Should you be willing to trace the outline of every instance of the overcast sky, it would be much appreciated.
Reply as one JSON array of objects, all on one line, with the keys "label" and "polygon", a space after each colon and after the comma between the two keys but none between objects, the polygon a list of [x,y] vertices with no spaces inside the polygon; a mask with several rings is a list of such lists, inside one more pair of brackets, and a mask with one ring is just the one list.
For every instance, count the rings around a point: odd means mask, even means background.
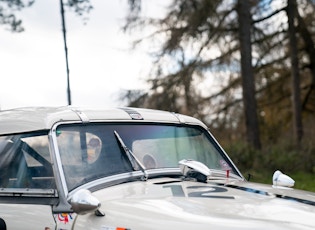
[{"label": "overcast sky", "polygon": [[[83,20],[72,12],[66,12],[67,39],[69,55],[70,81],[72,96],[72,104],[80,106],[93,106],[116,107],[124,105],[116,99],[120,89],[131,89],[146,88],[143,79],[149,71],[151,61],[144,49],[136,51],[130,51],[132,38],[120,30],[127,10],[126,0],[96,0],[92,2],[94,7],[85,26]],[[0,53],[1,73],[0,96],[0,109],[29,106],[52,106],[67,105],[66,83],[66,70],[59,1],[53,0],[47,0],[43,1],[37,0],[31,8],[23,10],[18,16],[22,19],[25,31],[21,33],[11,33],[6,26],[0,26]],[[146,3],[143,8],[148,14],[159,13],[161,9],[157,6],[153,7]]]}]

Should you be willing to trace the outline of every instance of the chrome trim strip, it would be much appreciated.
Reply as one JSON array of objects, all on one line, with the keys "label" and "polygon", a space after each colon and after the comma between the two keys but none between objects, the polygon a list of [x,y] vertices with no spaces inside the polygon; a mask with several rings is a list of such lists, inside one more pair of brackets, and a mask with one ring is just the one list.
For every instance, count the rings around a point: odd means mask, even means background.
[{"label": "chrome trim strip", "polygon": [[282,194],[277,193],[269,192],[263,190],[251,188],[243,186],[241,186],[230,184],[225,184],[217,183],[218,185],[227,187],[240,190],[247,192],[263,195],[268,196],[274,197],[291,201],[293,201],[309,205],[314,206],[315,206],[315,202],[310,200],[302,199],[297,197],[284,195]]},{"label": "chrome trim strip", "polygon": [[[56,130],[57,124],[55,124],[49,134],[49,137],[51,137],[53,149],[52,153],[53,157],[53,166],[56,171],[55,173],[59,175],[54,175],[59,177],[61,184],[62,190],[64,194],[62,194],[66,197],[68,194],[68,190],[64,173],[62,166],[62,162],[60,156],[59,147],[58,149],[57,141]],[[58,183],[58,181],[55,182]]]},{"label": "chrome trim strip", "polygon": [[118,108],[120,109],[127,113],[133,120],[143,120],[143,118],[141,114],[137,111],[131,108],[125,107],[121,107],[123,108]]},{"label": "chrome trim strip", "polygon": [[[124,183],[125,182],[129,179],[129,181],[137,181],[145,183],[141,178],[143,176],[143,172],[141,171],[134,171],[132,172],[124,173],[110,176],[101,178],[95,180],[82,185],[73,190],[69,192],[69,196],[67,197],[71,197],[76,191],[83,189],[87,189],[89,190],[94,187],[94,188],[103,185],[106,187],[112,186],[114,184]],[[168,177],[175,176],[180,176],[182,175],[179,168],[162,168],[160,169],[153,169],[147,170],[148,172],[148,180],[150,180],[150,177],[163,176],[165,177],[170,176]]]},{"label": "chrome trim strip", "polygon": [[56,193],[55,189],[38,189],[20,188],[1,188],[0,191],[0,195],[3,196],[12,196],[13,193],[13,196],[22,196],[20,197],[27,196],[34,196],[47,197],[45,196],[52,197],[56,197]]},{"label": "chrome trim strip", "polygon": [[184,117],[179,114],[174,112],[171,113],[178,119],[178,121],[182,124],[186,124],[186,122],[184,118],[182,118]]},{"label": "chrome trim strip", "polygon": [[218,147],[219,149],[225,156],[232,165],[241,178],[245,180],[245,178],[239,170],[231,159],[228,155],[223,148],[212,134],[208,128],[207,131],[209,135],[210,135],[214,142],[217,148]]},{"label": "chrome trim strip", "polygon": [[82,122],[83,123],[89,123],[90,121],[90,120],[87,115],[83,112],[79,110],[75,109],[71,109],[72,111],[78,115]]}]

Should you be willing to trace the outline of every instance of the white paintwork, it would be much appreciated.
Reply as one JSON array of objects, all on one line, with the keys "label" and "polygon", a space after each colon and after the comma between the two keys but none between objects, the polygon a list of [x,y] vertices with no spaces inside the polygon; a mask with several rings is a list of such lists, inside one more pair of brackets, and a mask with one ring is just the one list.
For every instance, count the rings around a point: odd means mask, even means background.
[{"label": "white paintwork", "polygon": [[[266,192],[262,195],[252,191],[244,191],[239,189],[227,187],[223,187],[215,183],[201,183],[186,181],[180,182],[176,182],[172,179],[166,179],[156,179],[145,182],[135,182],[123,184],[95,192],[94,194],[102,203],[101,210],[105,212],[106,217],[98,217],[93,214],[81,215],[77,217],[75,229],[86,229],[87,225],[92,230],[97,230],[113,227],[122,227],[134,230],[175,229],[187,230],[196,229],[204,230],[213,229],[315,229],[315,206],[304,204],[294,201],[276,197],[276,195],[284,192],[279,190],[274,189],[270,186],[232,181],[228,182],[230,185],[250,188]],[[314,194],[301,191],[290,192],[289,195],[307,197],[315,203],[315,198]],[[184,197],[174,195],[169,186],[179,186],[183,189]],[[203,197],[192,197],[201,191]]]},{"label": "white paintwork", "polygon": [[[90,197],[86,200],[100,201],[101,211],[105,216],[96,216],[93,212],[83,215],[78,215],[74,213],[64,213],[52,214],[52,205],[12,204],[8,202],[0,204],[0,218],[4,219],[7,225],[7,229],[46,229],[115,230],[119,227],[134,230],[174,230],[180,230],[237,229],[315,229],[315,193],[292,189],[282,189],[279,181],[285,181],[286,186],[293,184],[288,176],[278,172],[273,176],[278,186],[264,185],[245,182],[242,177],[238,180],[230,178],[225,178],[221,180],[211,180],[213,171],[209,172],[200,162],[189,162],[185,161],[182,165],[196,169],[210,177],[208,183],[195,182],[194,180],[167,177],[124,183],[101,189],[92,193],[95,199]],[[101,110],[77,108],[68,106],[55,108],[25,108],[0,112],[0,134],[18,133],[39,130],[50,130],[60,123],[131,121],[132,117],[122,109],[111,109]],[[203,123],[196,119],[191,117],[160,111],[140,109],[133,109],[140,113],[144,121],[171,123],[182,123],[195,124],[207,128]],[[96,183],[105,183],[100,179],[81,186],[87,189],[96,187]],[[79,188],[70,195],[76,196],[75,192],[83,188]],[[65,198],[59,189],[59,196]],[[56,143],[53,144],[52,149],[56,148]],[[55,171],[62,174],[62,170]],[[142,122],[141,119],[134,122]],[[74,197],[68,197],[69,201]],[[78,201],[80,204],[80,195]]]},{"label": "white paintwork", "polygon": [[[131,116],[126,113],[123,109],[108,109],[84,108],[69,106],[65,106],[63,107],[35,107],[19,108],[10,110],[0,111],[0,134],[18,133],[39,130],[48,130],[52,128],[55,123],[62,122],[80,122],[88,120],[90,122],[107,121],[105,122],[114,121],[132,120]],[[187,123],[200,125],[206,128],[204,124],[198,120],[192,117],[171,113],[171,112],[155,110],[134,108],[134,110],[140,113],[144,120],[147,121],[166,122],[179,123],[183,120]]]},{"label": "white paintwork", "polygon": [[46,227],[49,230],[55,230],[55,223],[50,205],[43,205],[21,204],[0,204],[0,217],[6,222],[6,226],[8,230],[23,230],[27,229],[38,230],[45,230]]}]

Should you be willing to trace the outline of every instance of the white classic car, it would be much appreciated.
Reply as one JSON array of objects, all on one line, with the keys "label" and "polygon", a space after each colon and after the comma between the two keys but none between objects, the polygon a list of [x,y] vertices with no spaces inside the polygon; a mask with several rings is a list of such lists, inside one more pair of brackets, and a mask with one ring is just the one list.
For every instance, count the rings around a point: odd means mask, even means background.
[{"label": "white classic car", "polygon": [[9,110],[0,112],[0,230],[32,229],[51,230],[55,229],[130,230],[178,229],[182,230],[235,229],[315,229],[315,193],[292,189],[295,181],[278,171],[273,176],[273,186],[247,182],[240,172],[217,142],[203,123],[194,118],[170,112],[132,108],[100,109],[67,107],[25,108]]}]

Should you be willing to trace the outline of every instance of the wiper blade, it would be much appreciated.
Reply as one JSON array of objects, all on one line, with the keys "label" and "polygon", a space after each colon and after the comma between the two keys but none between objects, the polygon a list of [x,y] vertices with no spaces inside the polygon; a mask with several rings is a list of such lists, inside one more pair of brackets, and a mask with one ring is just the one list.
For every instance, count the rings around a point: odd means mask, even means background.
[{"label": "wiper blade", "polygon": [[147,180],[148,176],[148,174],[145,167],[140,161],[133,153],[125,144],[120,136],[117,131],[114,131],[114,133],[121,147],[124,151],[134,170],[138,170],[140,169],[143,173],[144,175],[142,179],[145,180]]}]

